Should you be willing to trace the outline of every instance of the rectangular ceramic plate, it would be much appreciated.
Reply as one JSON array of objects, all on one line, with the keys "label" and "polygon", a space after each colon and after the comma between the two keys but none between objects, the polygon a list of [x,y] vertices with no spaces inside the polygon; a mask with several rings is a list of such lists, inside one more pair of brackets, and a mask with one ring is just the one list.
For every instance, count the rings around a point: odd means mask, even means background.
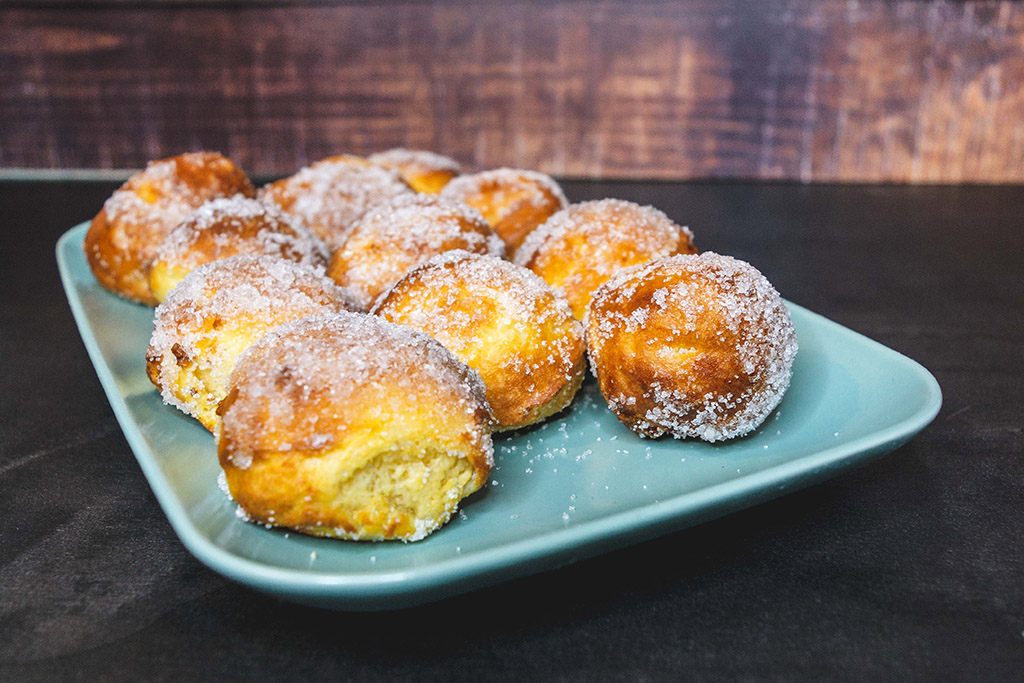
[{"label": "rectangular ceramic plate", "polygon": [[236,581],[289,600],[345,609],[386,609],[422,603],[551,568],[717,517],[833,476],[859,462],[897,448],[935,418],[941,404],[940,386],[924,367],[890,349],[796,305],[789,305],[800,346],[791,386],[782,404],[754,435],[717,445],[694,441],[642,440],[616,421],[590,379],[569,410],[538,428],[495,438],[496,466],[490,485],[465,501],[460,515],[428,538],[418,543],[358,543],[311,538],[240,521],[235,506],[217,486],[219,469],[212,436],[193,420],[163,403],[145,374],[144,352],[152,329],[152,309],[123,301],[100,287],[91,274],[81,246],[88,225],[82,224],[68,231],[56,245],[60,272],[78,327],[115,414],[163,510],[185,546],[208,567]]}]

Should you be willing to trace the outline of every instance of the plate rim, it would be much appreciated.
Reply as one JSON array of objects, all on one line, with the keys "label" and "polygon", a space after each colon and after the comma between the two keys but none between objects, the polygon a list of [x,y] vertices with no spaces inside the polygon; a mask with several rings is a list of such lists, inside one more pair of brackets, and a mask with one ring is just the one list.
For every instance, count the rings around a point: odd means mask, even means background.
[{"label": "plate rim", "polygon": [[[862,334],[790,301],[785,302],[831,330],[851,334],[893,358],[923,380],[927,391],[922,406],[911,415],[888,427],[803,457],[673,497],[474,552],[412,569],[344,572],[280,567],[239,556],[215,544],[195,527],[136,424],[99,347],[72,276],[71,251],[80,245],[88,220],[67,230],[57,241],[55,250],[60,278],[78,330],[114,415],[149,485],[176,535],[190,553],[211,569],[228,578],[261,591],[297,598],[322,598],[350,603],[344,607],[360,609],[360,602],[377,601],[407,606],[432,600],[428,593],[449,588],[444,597],[494,583],[480,580],[509,573],[523,577],[591,556],[586,549],[602,541],[611,549],[684,528],[688,521],[696,524],[808,486],[830,476],[833,470],[898,448],[934,420],[942,405],[942,389],[933,375],[917,361]],[[713,513],[694,521],[697,512]],[[515,566],[526,567],[525,571],[511,571]],[[550,557],[552,563],[534,566]],[[468,587],[452,585],[466,580]]]}]

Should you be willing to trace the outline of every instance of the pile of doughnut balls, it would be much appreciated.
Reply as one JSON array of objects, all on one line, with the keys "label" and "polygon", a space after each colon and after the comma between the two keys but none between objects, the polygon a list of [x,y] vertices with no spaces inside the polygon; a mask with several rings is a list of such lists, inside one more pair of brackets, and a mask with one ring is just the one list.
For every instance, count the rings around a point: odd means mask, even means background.
[{"label": "pile of doughnut balls", "polygon": [[698,255],[691,232],[655,208],[615,199],[569,204],[555,180],[538,172],[505,168],[464,175],[453,160],[428,152],[396,149],[366,157],[344,155],[325,159],[257,190],[239,167],[216,152],[190,153],[152,162],[111,195],[90,225],[83,248],[101,285],[126,299],[157,307],[145,367],[166,402],[192,416],[213,433],[230,494],[251,520],[319,536],[357,540],[419,540],[452,517],[460,501],[483,486],[493,466],[492,433],[535,425],[568,407],[584,379],[587,359],[611,411],[640,436],[724,440],[750,433],[778,405],[788,387],[797,344],[788,312],[773,286],[749,263],[709,252]]}]

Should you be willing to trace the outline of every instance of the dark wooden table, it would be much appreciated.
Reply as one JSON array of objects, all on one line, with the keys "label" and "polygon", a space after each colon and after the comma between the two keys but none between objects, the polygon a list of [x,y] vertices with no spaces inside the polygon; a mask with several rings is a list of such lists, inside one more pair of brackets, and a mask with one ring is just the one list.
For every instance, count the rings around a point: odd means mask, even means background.
[{"label": "dark wooden table", "polygon": [[177,540],[146,484],[104,398],[61,291],[53,257],[54,242],[65,229],[95,213],[116,182],[0,182],[0,294],[0,681],[368,680],[377,681],[830,680],[1019,681],[1024,673],[1024,250],[1024,187],[850,187],[724,184],[565,183],[570,199],[616,196],[655,204],[695,231],[701,249],[728,252],[757,264],[785,296],[911,356],[933,371],[944,389],[945,403],[935,422],[903,448],[855,472],[730,517],[562,569],[435,604],[395,613],[344,614],[287,605],[228,582],[195,561]]}]

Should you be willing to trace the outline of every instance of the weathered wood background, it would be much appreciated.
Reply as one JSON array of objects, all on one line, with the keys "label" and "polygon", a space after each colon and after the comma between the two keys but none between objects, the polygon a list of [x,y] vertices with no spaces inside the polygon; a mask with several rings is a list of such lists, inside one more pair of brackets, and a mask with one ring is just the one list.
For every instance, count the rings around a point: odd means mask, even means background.
[{"label": "weathered wood background", "polygon": [[506,165],[538,168],[561,176],[623,178],[757,178],[813,181],[1024,182],[1024,7],[1008,2],[767,1],[763,2],[556,2],[398,3],[291,2],[234,4],[195,1],[60,3],[0,3],[0,167],[97,168],[137,167],[148,159],[195,148],[219,149],[256,173],[284,173],[325,155],[341,152],[363,153],[398,145],[439,150],[475,167]]}]

